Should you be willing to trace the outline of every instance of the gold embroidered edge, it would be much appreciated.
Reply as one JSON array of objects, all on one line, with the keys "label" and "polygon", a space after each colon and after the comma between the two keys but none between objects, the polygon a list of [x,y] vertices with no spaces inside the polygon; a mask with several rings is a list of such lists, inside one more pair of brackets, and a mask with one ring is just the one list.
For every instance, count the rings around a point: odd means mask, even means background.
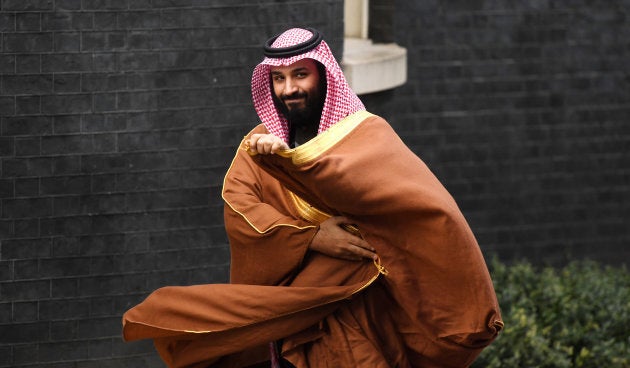
[{"label": "gold embroidered edge", "polygon": [[298,147],[289,151],[293,151],[290,156],[294,165],[301,165],[313,160],[321,155],[336,144],[349,133],[357,127],[362,122],[366,119],[375,115],[364,110],[360,110],[346,117],[309,141]]},{"label": "gold embroidered edge", "polygon": [[304,219],[312,223],[319,224],[324,221],[331,217],[331,215],[314,207],[291,191],[288,191],[289,195],[292,200],[299,215]]},{"label": "gold embroidered edge", "polygon": [[[344,137],[358,126],[366,119],[375,115],[365,110],[360,110],[346,117],[315,137],[297,148],[278,151],[276,154],[282,157],[291,158],[293,164],[299,166],[315,159],[321,155],[340,141]],[[250,150],[247,142],[243,142],[240,147],[253,157],[257,153]]]}]

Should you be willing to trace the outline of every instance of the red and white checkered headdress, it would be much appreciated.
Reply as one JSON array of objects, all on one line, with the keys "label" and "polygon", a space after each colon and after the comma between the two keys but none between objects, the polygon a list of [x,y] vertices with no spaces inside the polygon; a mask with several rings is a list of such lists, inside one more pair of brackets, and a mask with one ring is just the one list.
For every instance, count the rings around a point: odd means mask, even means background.
[{"label": "red and white checkered headdress", "polygon": [[327,91],[319,125],[318,134],[324,131],[345,117],[355,112],[365,109],[364,105],[348,84],[339,65],[335,59],[329,47],[315,29],[292,28],[271,39],[265,47],[266,58],[255,67],[252,78],[252,96],[255,109],[262,122],[270,132],[288,142],[289,135],[287,122],[283,115],[277,110],[272,98],[270,79],[270,72],[271,66],[287,66],[305,58],[311,58],[323,64],[326,70],[327,86]]}]

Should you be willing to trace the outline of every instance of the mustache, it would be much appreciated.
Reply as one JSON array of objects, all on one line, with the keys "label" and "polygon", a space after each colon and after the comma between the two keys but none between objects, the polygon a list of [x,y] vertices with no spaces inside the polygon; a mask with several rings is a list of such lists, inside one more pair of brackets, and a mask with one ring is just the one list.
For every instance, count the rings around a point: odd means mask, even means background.
[{"label": "mustache", "polygon": [[285,101],[289,99],[293,99],[304,98],[307,96],[306,93],[303,93],[297,92],[290,95],[282,95],[281,97],[282,101]]}]

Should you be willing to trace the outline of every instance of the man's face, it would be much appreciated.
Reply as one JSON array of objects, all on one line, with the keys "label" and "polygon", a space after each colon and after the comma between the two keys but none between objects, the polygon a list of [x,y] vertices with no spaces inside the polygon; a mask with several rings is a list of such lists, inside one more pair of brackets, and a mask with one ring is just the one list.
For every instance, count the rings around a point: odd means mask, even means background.
[{"label": "man's face", "polygon": [[301,116],[317,114],[321,114],[321,106],[323,106],[322,95],[326,91],[321,91],[320,77],[316,62],[311,59],[303,59],[287,66],[272,66],[271,70],[272,88],[275,99],[284,114],[289,118],[296,115]]}]

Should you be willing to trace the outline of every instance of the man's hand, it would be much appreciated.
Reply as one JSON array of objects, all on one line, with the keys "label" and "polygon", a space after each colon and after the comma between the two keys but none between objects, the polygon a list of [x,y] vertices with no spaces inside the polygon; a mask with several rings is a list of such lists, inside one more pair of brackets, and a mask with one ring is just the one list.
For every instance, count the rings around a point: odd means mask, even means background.
[{"label": "man's hand", "polygon": [[250,151],[255,152],[259,154],[274,154],[281,150],[289,149],[289,146],[280,138],[272,134],[252,134],[248,142],[249,148]]},{"label": "man's hand", "polygon": [[309,246],[309,249],[334,257],[350,260],[357,260],[368,259],[375,260],[378,258],[374,249],[363,239],[344,230],[340,225],[345,224],[350,224],[349,220],[342,216],[334,216],[321,223],[318,231]]}]

